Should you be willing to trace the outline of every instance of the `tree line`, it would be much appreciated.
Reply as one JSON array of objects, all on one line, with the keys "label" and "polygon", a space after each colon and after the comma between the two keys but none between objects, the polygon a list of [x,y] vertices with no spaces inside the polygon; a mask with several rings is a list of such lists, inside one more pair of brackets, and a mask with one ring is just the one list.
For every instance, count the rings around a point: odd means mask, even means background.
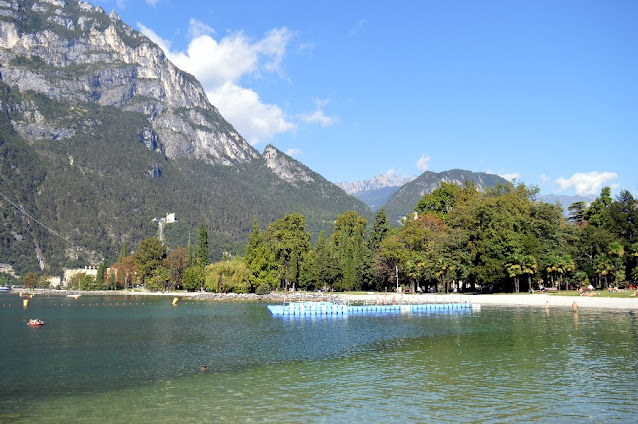
[{"label": "tree line", "polygon": [[225,254],[221,261],[210,263],[207,228],[200,224],[197,244],[169,251],[158,238],[144,238],[131,256],[126,254],[127,248],[123,246],[118,262],[107,268],[105,261],[98,269],[98,277],[79,276],[73,284],[80,288],[104,288],[117,289],[139,285],[151,290],[185,289],[191,291],[268,293],[273,290],[392,291],[398,288],[412,292],[488,291],[517,292],[535,289],[542,284],[546,287],[567,288],[591,284],[601,289],[614,285],[630,285],[638,279],[638,204],[629,191],[624,190],[613,200],[607,186],[592,203],[578,202],[568,207],[568,216],[564,217],[560,206],[535,200],[538,189],[519,184],[500,185],[482,192],[470,182],[463,186],[442,182],[436,190],[423,196],[414,208],[414,213],[403,219],[400,228],[392,228],[383,209],[377,212],[372,224],[354,211],[347,211],[336,218],[330,236],[321,231],[313,244],[303,214],[291,213],[261,229],[256,217],[243,256]]}]

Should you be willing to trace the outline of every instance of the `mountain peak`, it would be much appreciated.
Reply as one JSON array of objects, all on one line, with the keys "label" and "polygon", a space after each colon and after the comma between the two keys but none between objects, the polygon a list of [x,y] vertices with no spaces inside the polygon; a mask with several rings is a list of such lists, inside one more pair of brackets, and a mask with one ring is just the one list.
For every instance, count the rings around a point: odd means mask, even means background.
[{"label": "mountain peak", "polygon": [[351,182],[344,182],[336,183],[336,185],[343,189],[347,193],[351,195],[364,191],[377,190],[390,187],[399,187],[415,179],[417,177],[401,177],[391,172],[384,174],[380,174],[370,179],[366,180]]},{"label": "mountain peak", "polygon": [[273,173],[283,180],[297,187],[299,182],[314,183],[313,173],[309,168],[279,150],[271,144],[268,144],[265,149],[262,156],[266,162],[266,166],[271,169]]}]

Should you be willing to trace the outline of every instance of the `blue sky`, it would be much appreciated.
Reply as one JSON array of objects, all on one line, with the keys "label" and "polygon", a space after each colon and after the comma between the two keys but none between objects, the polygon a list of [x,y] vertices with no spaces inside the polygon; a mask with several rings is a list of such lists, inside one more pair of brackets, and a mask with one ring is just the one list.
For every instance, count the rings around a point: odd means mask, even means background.
[{"label": "blue sky", "polygon": [[195,75],[202,83],[212,103],[260,152],[269,142],[334,182],[362,180],[387,173],[410,177],[428,170],[438,172],[455,168],[494,173],[540,187],[543,194],[598,194],[604,185],[638,194],[638,1],[574,1],[482,1],[272,0],[268,1],[122,0],[91,0],[108,11],[115,10],[124,21],[159,43],[177,66]]}]

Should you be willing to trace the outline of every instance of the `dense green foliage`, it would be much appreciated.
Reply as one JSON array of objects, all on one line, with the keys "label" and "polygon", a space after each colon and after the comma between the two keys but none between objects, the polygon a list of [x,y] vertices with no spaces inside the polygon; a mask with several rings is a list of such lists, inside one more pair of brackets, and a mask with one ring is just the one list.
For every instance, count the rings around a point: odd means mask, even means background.
[{"label": "dense green foliage", "polygon": [[383,207],[386,211],[391,224],[396,227],[400,226],[402,218],[411,213],[414,209],[415,204],[420,201],[425,193],[429,193],[439,186],[440,182],[454,183],[461,185],[468,181],[474,184],[482,190],[501,184],[507,184],[506,180],[496,175],[457,169],[450,170],[438,173],[427,171],[403,186],[397,191]]},{"label": "dense green foliage", "polygon": [[[202,253],[207,241],[206,230],[201,228],[195,263],[189,267],[186,248],[177,249],[166,255],[166,246],[156,238],[142,239],[133,256],[125,257],[111,267],[117,274],[117,281],[128,281],[123,285],[142,284],[151,291],[179,288],[220,292],[255,292],[263,294],[273,290],[393,290],[399,286],[411,292],[489,291],[516,292],[537,289],[542,283],[545,287],[574,288],[591,283],[600,289],[616,285],[634,285],[638,275],[638,209],[631,193],[624,191],[613,201],[606,187],[591,206],[570,208],[583,219],[564,218],[560,207],[535,200],[536,191],[523,185],[499,185],[482,193],[470,182],[461,187],[444,183],[433,192],[424,196],[415,207],[416,215],[403,221],[399,229],[391,230],[384,209],[378,211],[369,234],[367,220],[352,210],[337,216],[330,237],[321,231],[314,246],[303,215],[294,212],[270,223],[265,230],[260,230],[257,218],[253,218],[253,229],[243,256],[227,257],[220,262],[202,263]],[[85,276],[79,276],[73,284],[81,288],[102,287],[106,285]],[[31,272],[23,280],[23,285],[38,285],[38,276]]]}]

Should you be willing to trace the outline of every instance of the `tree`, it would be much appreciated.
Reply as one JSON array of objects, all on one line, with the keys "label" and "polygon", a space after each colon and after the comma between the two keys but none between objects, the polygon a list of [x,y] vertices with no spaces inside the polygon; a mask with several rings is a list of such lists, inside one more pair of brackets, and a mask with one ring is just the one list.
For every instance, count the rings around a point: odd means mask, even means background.
[{"label": "tree", "polygon": [[51,276],[48,274],[42,274],[38,280],[37,285],[38,288],[49,288],[51,284],[50,282]]},{"label": "tree", "polygon": [[194,291],[203,290],[204,286],[204,277],[205,277],[203,268],[196,266],[190,266],[185,269],[183,280],[183,286],[186,290],[190,291]]},{"label": "tree", "polygon": [[247,245],[244,260],[251,272],[250,281],[253,291],[258,287],[266,285],[272,290],[278,286],[281,279],[281,269],[273,253],[264,242],[256,217],[253,218],[253,229]]},{"label": "tree", "polygon": [[121,262],[127,255],[127,243],[125,240],[122,245],[119,257],[118,262]]},{"label": "tree", "polygon": [[585,220],[590,224],[597,227],[604,227],[609,225],[610,219],[609,207],[612,203],[610,187],[604,187],[601,191],[601,193],[591,204],[589,208],[585,211],[584,216]]},{"label": "tree", "polygon": [[522,267],[522,273],[527,275],[528,279],[528,290],[532,290],[532,284],[531,280],[532,276],[537,272],[538,268],[538,262],[536,258],[532,255],[528,255],[523,256]]},{"label": "tree", "polygon": [[79,274],[80,277],[79,282],[79,290],[88,291],[97,289],[97,283],[95,277],[91,275],[84,273]]},{"label": "tree", "polygon": [[596,274],[599,276],[603,283],[603,287],[608,287],[608,274],[614,270],[614,266],[610,258],[604,253],[600,253],[602,254],[597,255],[594,262]]},{"label": "tree", "polygon": [[454,206],[456,199],[461,193],[462,189],[457,184],[441,181],[440,186],[431,193],[425,194],[418,202],[414,209],[419,214],[428,213],[432,213],[445,220],[447,216]]},{"label": "tree", "polygon": [[22,281],[22,286],[26,288],[35,288],[37,285],[38,279],[38,275],[34,272],[29,272],[23,276]]},{"label": "tree", "polygon": [[158,290],[166,291],[170,278],[170,271],[165,267],[161,265],[154,269],[151,277],[148,281],[146,286],[149,290],[154,291],[160,291]]},{"label": "tree", "polygon": [[587,207],[586,202],[582,201],[572,203],[568,208],[568,220],[573,223],[580,227],[585,224],[585,214]]},{"label": "tree", "polygon": [[209,264],[210,264],[210,253],[208,239],[208,233],[204,225],[200,224],[198,228],[199,237],[198,239],[198,243],[195,249],[195,264],[203,268]]},{"label": "tree", "polygon": [[620,258],[624,257],[625,251],[624,247],[619,241],[615,241],[609,244],[608,251],[608,255],[613,259],[614,263],[614,275],[615,283],[618,284],[619,262]]},{"label": "tree", "polygon": [[300,269],[298,259],[303,257],[310,247],[309,243],[310,235],[305,229],[306,221],[303,215],[297,213],[288,214],[283,218],[275,221],[269,225],[264,235],[264,241],[275,255],[275,259],[281,266],[283,271],[282,275],[283,283],[283,287],[287,289],[298,281]]},{"label": "tree", "polygon": [[208,265],[205,270],[205,286],[207,290],[215,292],[222,292],[227,293],[231,292],[238,293],[247,293],[250,289],[250,270],[242,259],[238,258],[232,258],[232,259],[219,262]]},{"label": "tree", "polygon": [[523,257],[519,254],[513,254],[508,260],[506,266],[506,270],[509,277],[513,278],[514,283],[513,285],[515,294],[520,292],[519,278],[523,273]]},{"label": "tree", "polygon": [[360,290],[363,286],[367,284],[366,261],[369,257],[365,240],[365,231],[367,224],[367,220],[359,215],[354,211],[348,211],[343,214],[339,215],[335,221],[333,233],[330,240],[332,252],[337,261],[338,265],[341,269],[343,278],[335,285],[342,290]]},{"label": "tree", "polygon": [[188,264],[188,261],[186,248],[182,247],[170,252],[166,257],[163,262],[164,267],[169,271],[170,278],[167,288],[174,289],[183,285],[183,278],[185,270]]},{"label": "tree", "polygon": [[368,249],[374,254],[379,248],[383,239],[389,235],[391,230],[387,219],[387,215],[384,209],[382,208],[375,213],[375,220],[371,231],[368,237]]},{"label": "tree", "polygon": [[135,284],[137,276],[137,265],[134,256],[127,256],[122,259],[117,263],[111,266],[112,273],[115,273],[115,279],[116,287],[127,288],[131,287]]},{"label": "tree", "polygon": [[137,267],[137,272],[141,283],[146,286],[146,285],[156,269],[161,266],[166,255],[167,249],[163,242],[156,238],[146,238],[141,241],[134,255],[135,260]]},{"label": "tree", "polygon": [[105,258],[100,264],[97,269],[96,282],[99,286],[104,286],[107,267],[106,260]]}]

